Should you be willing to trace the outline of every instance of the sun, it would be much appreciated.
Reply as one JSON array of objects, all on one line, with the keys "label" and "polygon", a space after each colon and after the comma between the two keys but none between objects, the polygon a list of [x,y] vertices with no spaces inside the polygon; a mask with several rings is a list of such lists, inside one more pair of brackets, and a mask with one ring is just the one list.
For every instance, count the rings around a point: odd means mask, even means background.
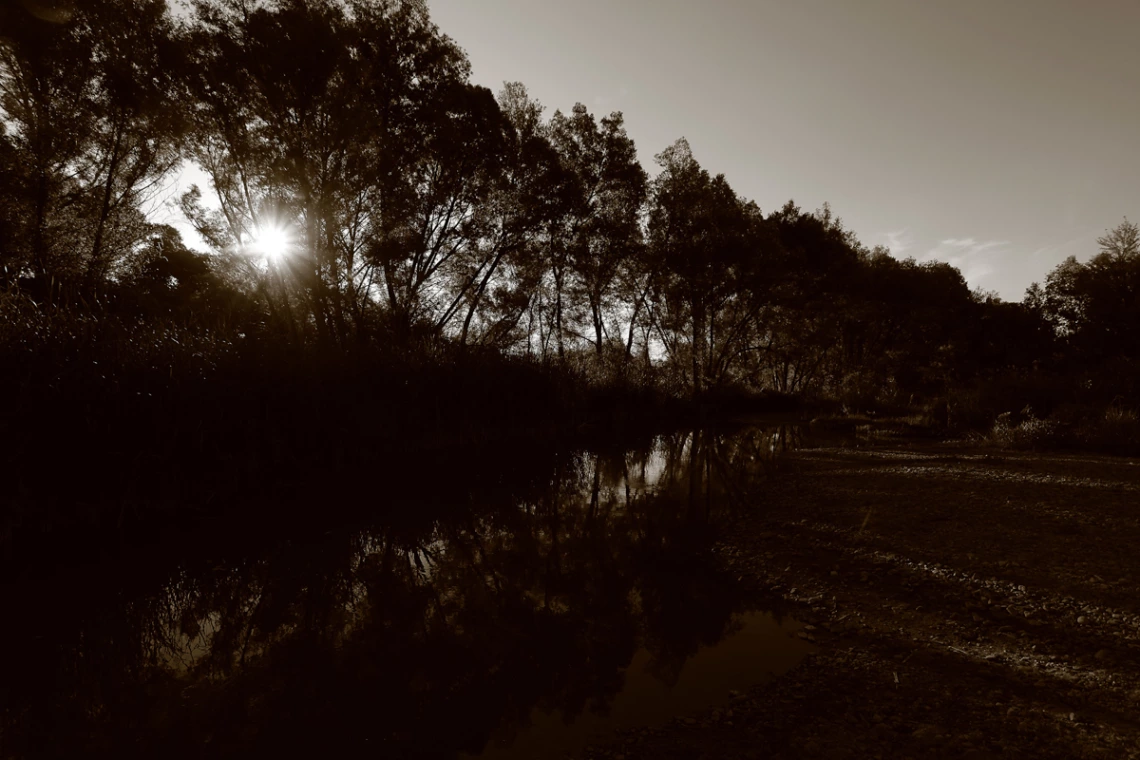
[{"label": "sun", "polygon": [[284,257],[289,250],[293,242],[292,237],[287,229],[275,224],[259,228],[251,243],[251,248],[258,253],[272,260],[278,260]]}]

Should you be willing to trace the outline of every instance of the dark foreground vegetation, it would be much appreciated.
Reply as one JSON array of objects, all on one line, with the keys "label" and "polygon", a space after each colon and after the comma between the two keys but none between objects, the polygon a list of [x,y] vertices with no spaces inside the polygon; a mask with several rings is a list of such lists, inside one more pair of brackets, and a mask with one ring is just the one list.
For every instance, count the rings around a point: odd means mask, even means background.
[{"label": "dark foreground vegetation", "polygon": [[[792,203],[766,213],[700,167],[684,138],[659,153],[653,179],[643,170],[619,112],[598,119],[582,105],[549,116],[518,82],[496,95],[471,83],[463,49],[433,25],[422,0],[204,0],[176,17],[162,0],[97,0],[81,3],[3,0],[0,22],[0,431],[4,441],[1,540],[59,523],[122,522],[150,509],[274,503],[360,489],[361,475],[374,460],[498,440],[611,435],[748,409],[786,412],[802,405],[856,415],[896,415],[938,430],[979,431],[1010,444],[1091,446],[1129,453],[1140,445],[1136,373],[1140,349],[1140,235],[1128,221],[1103,236],[1091,261],[1066,260],[1016,304],[970,290],[955,267],[895,259],[883,248],[867,249],[827,207],[808,213]],[[185,166],[197,166],[209,179],[173,201],[210,252],[191,250],[175,229],[152,221],[171,182]]]}]

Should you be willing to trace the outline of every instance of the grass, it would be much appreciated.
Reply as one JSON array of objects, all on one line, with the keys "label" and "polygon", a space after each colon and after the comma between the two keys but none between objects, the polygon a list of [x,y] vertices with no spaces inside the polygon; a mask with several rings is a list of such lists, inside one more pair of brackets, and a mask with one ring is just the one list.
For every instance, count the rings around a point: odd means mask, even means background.
[{"label": "grass", "polygon": [[1115,403],[1101,410],[1090,407],[1067,406],[1060,408],[1048,417],[1037,416],[1029,407],[1016,414],[1007,412],[998,416],[985,438],[991,444],[1006,448],[1040,450],[1075,449],[1098,451],[1131,456],[1140,454],[1140,415],[1135,408]]}]

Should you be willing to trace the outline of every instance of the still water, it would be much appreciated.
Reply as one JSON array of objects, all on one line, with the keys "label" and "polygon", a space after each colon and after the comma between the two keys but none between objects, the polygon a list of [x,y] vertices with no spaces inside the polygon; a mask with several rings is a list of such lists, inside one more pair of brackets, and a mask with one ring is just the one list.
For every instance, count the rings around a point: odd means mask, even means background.
[{"label": "still water", "polygon": [[[778,474],[781,453],[799,442],[795,429],[756,427],[728,432],[695,431],[662,436],[623,451],[473,452],[461,462],[437,458],[360,475],[380,501],[350,521],[324,519],[317,504],[308,527],[229,543],[180,537],[176,527],[159,550],[142,558],[80,564],[39,584],[9,584],[0,589],[0,757],[82,756],[225,757],[367,754],[411,758],[523,758],[571,755],[623,728],[649,726],[726,702],[729,689],[745,689],[793,667],[808,651],[793,622],[753,600],[710,551],[718,535],[749,510],[763,509],[764,484]],[[224,519],[213,530],[225,536]]]}]

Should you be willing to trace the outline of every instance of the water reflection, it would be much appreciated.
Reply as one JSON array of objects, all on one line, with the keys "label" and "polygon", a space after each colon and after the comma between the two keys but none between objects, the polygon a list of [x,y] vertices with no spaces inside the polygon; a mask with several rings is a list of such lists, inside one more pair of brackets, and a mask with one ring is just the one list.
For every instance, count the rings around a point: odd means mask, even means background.
[{"label": "water reflection", "polygon": [[685,662],[682,669],[672,674],[661,674],[655,666],[653,654],[645,649],[638,650],[625,671],[622,689],[604,711],[584,714],[569,723],[558,710],[534,709],[527,726],[493,738],[479,758],[486,760],[561,757],[578,753],[592,743],[602,741],[620,730],[660,724],[671,718],[724,703],[729,690],[742,690],[786,671],[810,650],[802,640],[789,637],[789,629],[769,613],[750,612],[736,616],[725,638],[714,645],[703,647]]},{"label": "water reflection", "polygon": [[693,432],[665,436],[632,451],[553,452],[518,466],[472,457],[480,477],[444,482],[449,463],[433,462],[429,471],[399,470],[410,488],[392,488],[395,507],[374,520],[274,542],[260,551],[209,557],[188,552],[173,572],[82,573],[60,587],[6,590],[7,624],[0,633],[0,752],[7,757],[105,754],[173,757],[230,756],[366,751],[401,757],[518,756],[580,746],[592,732],[647,722],[708,704],[707,689],[723,694],[782,667],[762,655],[788,639],[771,618],[755,614],[733,578],[721,572],[708,550],[719,526],[740,510],[760,508],[764,479],[779,467],[779,452],[797,443],[794,429],[751,429],[729,433]]}]

